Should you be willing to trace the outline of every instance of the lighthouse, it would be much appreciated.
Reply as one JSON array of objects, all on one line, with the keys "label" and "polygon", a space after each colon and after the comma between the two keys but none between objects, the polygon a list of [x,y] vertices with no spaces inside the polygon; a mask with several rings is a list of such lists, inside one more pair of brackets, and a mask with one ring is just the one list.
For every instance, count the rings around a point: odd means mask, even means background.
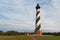
[{"label": "lighthouse", "polygon": [[38,35],[42,35],[41,27],[40,16],[40,8],[39,4],[37,4],[36,9],[36,17],[35,28],[35,33]]}]

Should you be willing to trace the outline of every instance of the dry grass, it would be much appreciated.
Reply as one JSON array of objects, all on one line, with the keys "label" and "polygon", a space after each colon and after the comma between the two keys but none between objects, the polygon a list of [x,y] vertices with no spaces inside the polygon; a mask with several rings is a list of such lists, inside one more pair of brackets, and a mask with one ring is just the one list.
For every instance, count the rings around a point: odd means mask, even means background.
[{"label": "dry grass", "polygon": [[27,36],[0,36],[0,40],[32,40]]},{"label": "dry grass", "polygon": [[[25,36],[21,35],[23,36],[0,36],[0,40],[31,40],[33,39],[29,36]],[[33,36],[38,40],[60,40],[60,36]]]}]

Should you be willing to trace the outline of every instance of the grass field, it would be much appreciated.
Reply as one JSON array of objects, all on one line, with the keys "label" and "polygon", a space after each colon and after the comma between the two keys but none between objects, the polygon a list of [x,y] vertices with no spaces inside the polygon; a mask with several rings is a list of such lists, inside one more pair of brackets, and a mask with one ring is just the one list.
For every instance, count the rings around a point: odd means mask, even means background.
[{"label": "grass field", "polygon": [[[0,36],[0,40],[32,40],[30,36]],[[33,36],[38,40],[60,40],[60,36]]]},{"label": "grass field", "polygon": [[32,40],[27,36],[0,36],[0,40]]},{"label": "grass field", "polygon": [[36,36],[34,37],[38,40],[60,40],[60,36],[40,36],[42,37],[38,36]]}]

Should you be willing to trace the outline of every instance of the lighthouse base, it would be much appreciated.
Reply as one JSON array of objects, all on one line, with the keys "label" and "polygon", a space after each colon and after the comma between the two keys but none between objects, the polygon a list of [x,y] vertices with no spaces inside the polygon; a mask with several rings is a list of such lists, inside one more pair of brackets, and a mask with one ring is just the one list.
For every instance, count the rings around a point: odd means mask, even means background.
[{"label": "lighthouse base", "polygon": [[37,35],[41,36],[42,35],[42,31],[41,30],[37,30],[37,33],[36,31]]}]

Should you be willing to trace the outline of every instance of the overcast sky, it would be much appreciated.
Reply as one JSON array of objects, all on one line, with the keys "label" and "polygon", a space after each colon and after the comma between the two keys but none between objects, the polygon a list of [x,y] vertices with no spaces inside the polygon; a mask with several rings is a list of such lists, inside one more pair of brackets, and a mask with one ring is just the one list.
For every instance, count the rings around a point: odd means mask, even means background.
[{"label": "overcast sky", "polygon": [[39,4],[41,7],[40,11],[42,12],[40,12],[41,16],[40,14],[41,18],[41,27],[42,31],[47,32],[60,32],[60,0],[0,0],[0,30],[6,31],[11,30],[13,30],[21,32],[29,32],[27,31],[32,32],[35,30],[35,21],[36,9],[35,8],[37,3],[39,3]]}]

